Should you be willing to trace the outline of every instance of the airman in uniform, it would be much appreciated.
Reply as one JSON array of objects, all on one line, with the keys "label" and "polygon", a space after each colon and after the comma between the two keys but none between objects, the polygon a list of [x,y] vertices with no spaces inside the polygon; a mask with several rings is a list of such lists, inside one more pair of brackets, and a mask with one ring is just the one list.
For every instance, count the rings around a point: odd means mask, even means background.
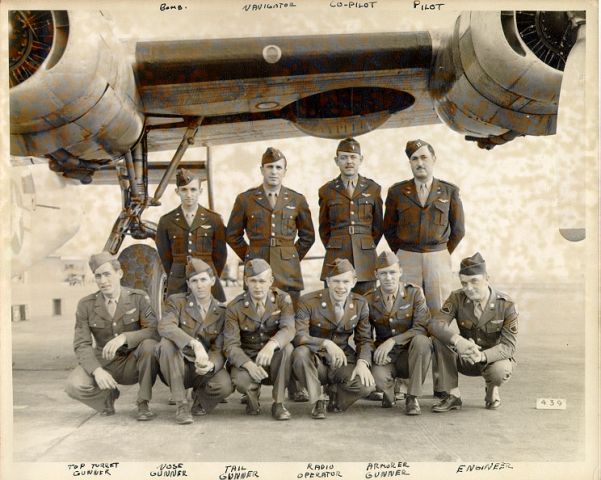
[{"label": "airman in uniform", "polygon": [[[326,278],[328,288],[307,294],[301,297],[296,315],[296,336],[294,340],[295,349],[292,355],[292,367],[296,376],[308,391],[311,403],[313,404],[312,415],[313,419],[325,419],[327,410],[338,412],[346,410],[358,399],[368,396],[375,388],[375,382],[370,370],[373,343],[367,301],[361,295],[351,292],[357,280],[353,265],[346,259],[335,259]],[[327,394],[323,392],[322,385],[334,386],[329,389],[330,402],[327,406]],[[349,340],[353,333],[356,350],[351,347]]]},{"label": "airman in uniform", "polygon": [[[485,408],[496,409],[501,405],[499,387],[510,378],[515,364],[514,357],[517,343],[518,323],[518,314],[516,306],[508,295],[497,290],[489,283],[485,262],[480,253],[462,260],[459,273],[462,289],[453,291],[431,323],[434,344],[440,345],[435,350],[435,355],[439,355],[440,375],[441,386],[450,394],[439,403],[432,407],[433,412],[444,412],[462,408],[462,402],[458,386],[458,372],[470,376],[482,376],[485,381]],[[459,333],[448,327],[453,318],[457,321]]]},{"label": "airman in uniform", "polygon": [[[432,316],[436,314],[451,291],[451,255],[465,234],[463,209],[458,186],[433,177],[436,156],[433,147],[425,141],[419,139],[407,142],[405,151],[415,178],[397,183],[390,187],[386,200],[386,209],[384,219],[384,234],[392,251],[397,254],[403,267],[405,280],[422,288]],[[442,395],[438,380],[437,356],[432,360],[432,369],[434,392],[437,396]]]},{"label": "airman in uniform", "polygon": [[[165,271],[168,276],[167,285],[167,296],[177,293],[186,293],[186,285],[185,271],[188,257],[199,258],[211,265],[219,278],[227,261],[227,249],[225,239],[225,226],[220,215],[198,204],[198,199],[202,190],[199,179],[191,174],[188,170],[182,168],[176,174],[176,192],[180,198],[181,205],[160,218],[157,228],[156,241],[157,249]],[[212,289],[212,296],[223,303],[226,299],[224,292],[218,277]]]},{"label": "airman in uniform", "polygon": [[[227,242],[244,262],[257,258],[265,260],[271,267],[275,280],[274,286],[288,293],[296,306],[301,291],[304,287],[300,263],[314,243],[315,235],[309,207],[304,196],[282,185],[282,181],[286,173],[287,162],[282,152],[270,146],[262,156],[261,167],[263,182],[261,186],[250,189],[238,195],[235,201],[227,227],[226,234]],[[246,242],[244,238],[245,231],[250,243]]]},{"label": "airman in uniform", "polygon": [[153,387],[159,368],[154,352],[157,345],[157,322],[147,294],[140,290],[121,287],[120,280],[123,275],[119,261],[107,251],[90,256],[89,265],[100,290],[81,299],[77,305],[74,338],[74,350],[79,364],[68,377],[65,390],[68,395],[107,416],[115,414],[114,403],[120,394],[118,384],[131,385],[139,382],[137,401],[137,420],[143,421],[152,419],[154,415],[149,408]]},{"label": "airman in uniform", "polygon": [[[168,298],[158,325],[158,331],[162,338],[158,348],[160,366],[162,377],[170,387],[171,397],[177,404],[176,419],[177,424],[188,424],[193,422],[192,416],[202,416],[212,411],[218,403],[229,395],[232,391],[230,375],[224,367],[225,359],[222,352],[223,344],[223,331],[225,319],[225,305],[215,300],[211,294],[211,289],[216,280],[215,273],[212,267],[201,259],[191,258],[186,267],[186,275],[189,293],[180,293],[172,295]],[[192,407],[187,404],[185,389],[192,388],[194,401]]]},{"label": "airman in uniform", "polygon": [[359,143],[352,138],[347,138],[339,143],[336,153],[335,161],[340,170],[341,175],[319,188],[319,234],[326,251],[320,279],[325,280],[328,273],[328,267],[336,258],[347,259],[355,268],[357,281],[353,291],[362,294],[375,287],[374,269],[376,256],[376,247],[382,236],[382,210],[381,187],[371,179],[359,175],[358,171],[363,159]]},{"label": "airman in uniform", "polygon": [[291,342],[295,333],[293,304],[290,295],[273,286],[274,278],[269,264],[263,258],[246,261],[244,277],[248,290],[235,298],[227,305],[224,335],[224,346],[226,357],[232,366],[231,373],[232,380],[238,391],[247,395],[246,410],[247,415],[256,415],[260,413],[259,395],[262,382],[273,385],[272,417],[277,420],[288,420],[291,416],[284,404],[286,387],[290,377],[290,362],[293,348]]},{"label": "airman in uniform", "polygon": [[396,256],[391,251],[384,251],[378,257],[376,263],[376,276],[379,281],[379,287],[365,295],[369,308],[369,319],[375,334],[375,350],[373,356],[372,372],[377,388],[383,392],[382,406],[387,409],[396,405],[394,387],[396,377],[408,379],[408,390],[405,400],[405,414],[418,416],[421,412],[417,397],[422,394],[422,386],[431,361],[432,353],[432,344],[428,334],[428,326],[430,319],[430,314],[421,288],[408,282],[401,282],[402,269]]}]

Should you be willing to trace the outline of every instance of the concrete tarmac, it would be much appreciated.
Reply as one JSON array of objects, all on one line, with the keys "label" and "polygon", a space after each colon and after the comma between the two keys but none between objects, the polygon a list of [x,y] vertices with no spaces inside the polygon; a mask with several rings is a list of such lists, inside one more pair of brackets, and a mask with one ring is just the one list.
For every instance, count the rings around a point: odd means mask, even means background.
[{"label": "concrete tarmac", "polygon": [[[484,385],[482,379],[459,376],[464,409],[443,414],[434,414],[429,410],[434,401],[429,394],[420,399],[422,416],[408,417],[403,414],[403,401],[395,409],[381,409],[379,403],[362,400],[342,414],[329,414],[325,422],[310,419],[310,404],[288,402],[293,418],[286,422],[275,422],[270,415],[270,387],[263,387],[261,395],[263,414],[258,417],[247,417],[236,392],[210,415],[196,419],[194,424],[182,426],[174,424],[175,407],[167,405],[169,391],[158,379],[151,407],[158,415],[152,422],[137,422],[134,417],[137,386],[122,386],[114,417],[101,417],[84,405],[70,399],[63,391],[64,381],[76,361],[72,351],[73,316],[36,318],[12,324],[14,425],[13,457],[16,462],[60,461],[187,461],[191,462],[232,461],[382,461],[401,458],[416,461],[462,461],[467,462],[504,461],[583,461],[585,448],[584,427],[584,294],[579,288],[498,287],[513,297],[520,310],[518,364],[511,379],[501,390],[502,406],[497,412],[484,409]],[[561,398],[567,401],[567,410],[536,410],[536,398]],[[71,287],[69,295],[82,296],[89,291]],[[431,379],[429,375],[423,392],[432,393]]]}]

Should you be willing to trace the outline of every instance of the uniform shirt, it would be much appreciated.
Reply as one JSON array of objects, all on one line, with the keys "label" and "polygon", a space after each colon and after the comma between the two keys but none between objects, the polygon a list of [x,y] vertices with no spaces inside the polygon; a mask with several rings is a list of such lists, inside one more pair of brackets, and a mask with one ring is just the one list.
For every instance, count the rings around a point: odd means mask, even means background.
[{"label": "uniform shirt", "polygon": [[255,359],[258,353],[270,339],[276,342],[280,349],[285,347],[293,338],[295,333],[294,318],[294,312],[290,296],[277,288],[273,288],[265,300],[265,313],[259,318],[253,300],[248,292],[242,293],[229,303],[226,309],[224,335],[224,346],[225,354],[231,364],[239,368],[248,361]]},{"label": "uniform shirt", "polygon": [[452,184],[438,179],[433,179],[429,195],[425,205],[421,205],[418,194],[415,181],[412,179],[397,183],[390,187],[386,200],[386,210],[384,218],[384,234],[392,251],[396,253],[399,249],[416,252],[431,252],[447,249],[451,254],[465,234],[463,208],[459,195],[459,188]]},{"label": "uniform shirt", "polygon": [[[324,340],[328,339],[332,341],[343,350],[349,363],[356,363],[357,358],[363,359],[371,366],[371,352],[373,348],[373,343],[367,302],[365,298],[352,292],[345,304],[343,317],[338,324],[335,319],[334,306],[330,297],[329,289],[324,289],[304,295],[300,298],[296,316],[296,335],[294,339],[294,346],[306,345],[314,352],[325,358]],[[353,335],[357,351],[350,346],[349,339]]]},{"label": "uniform shirt", "polygon": [[214,363],[216,372],[223,367],[225,360],[222,352],[224,340],[223,333],[226,306],[212,298],[203,318],[197,301],[193,294],[180,293],[169,296],[164,307],[163,314],[158,324],[158,334],[170,340],[178,346],[182,352],[189,360],[194,361],[193,349],[189,345],[192,338],[200,341],[208,354],[210,360]]},{"label": "uniform shirt", "polygon": [[382,236],[382,228],[383,214],[381,194],[381,187],[374,181],[359,175],[352,197],[348,195],[347,186],[340,176],[322,186],[319,190],[319,233],[326,252],[320,279],[324,281],[328,273],[328,266],[337,258],[346,258],[353,264],[359,281],[370,281],[376,279],[374,274],[376,254],[375,249]]},{"label": "uniform shirt", "polygon": [[401,283],[390,311],[386,307],[385,293],[379,288],[372,290],[365,295],[369,308],[369,321],[375,333],[375,344],[376,348],[390,338],[394,338],[396,345],[408,348],[410,342],[415,335],[427,335],[430,315],[422,289],[412,283]]},{"label": "uniform shirt", "polygon": [[[261,258],[268,262],[272,269],[276,287],[289,290],[302,290],[304,285],[300,266],[300,262],[314,243],[315,235],[310,211],[305,196],[286,187],[281,187],[275,207],[272,209],[263,186],[247,190],[237,196],[227,225],[226,234],[227,242],[243,262],[256,258]],[[249,244],[244,238],[244,232],[251,243]]]},{"label": "uniform shirt", "polygon": [[[118,350],[118,354],[126,354],[134,349],[146,338],[158,339],[156,318],[151,306],[149,297],[144,291],[121,287],[121,292],[114,317],[110,316],[106,307],[104,295],[99,291],[85,297],[79,301],[76,312],[76,321],[74,335],[74,351],[80,365],[90,374],[97,368],[107,364],[111,361],[102,359],[102,350],[109,341],[123,333],[127,343]],[[96,344],[93,348],[93,338]]]},{"label": "uniform shirt", "polygon": [[185,267],[188,256],[199,258],[213,267],[218,277],[221,275],[227,259],[227,249],[225,239],[225,226],[220,215],[199,205],[196,212],[192,225],[188,225],[181,206],[164,215],[160,219],[157,227],[156,244],[165,272],[170,276],[175,276],[181,279],[185,284]]},{"label": "uniform shirt", "polygon": [[452,292],[440,311],[431,322],[432,333],[443,342],[449,344],[455,332],[449,328],[450,322],[456,318],[461,336],[467,339],[473,339],[475,343],[481,347],[488,363],[513,357],[517,344],[518,322],[518,314],[516,306],[509,296],[492,288],[488,303],[479,320],[474,316],[474,304],[461,289]]}]

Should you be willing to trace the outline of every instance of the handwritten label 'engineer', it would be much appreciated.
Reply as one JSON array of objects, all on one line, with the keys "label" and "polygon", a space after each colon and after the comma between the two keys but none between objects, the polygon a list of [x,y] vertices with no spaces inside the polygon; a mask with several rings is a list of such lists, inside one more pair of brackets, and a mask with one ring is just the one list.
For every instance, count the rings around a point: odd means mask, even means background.
[{"label": "handwritten label 'engineer'", "polygon": [[219,480],[244,480],[254,478],[260,478],[258,472],[254,470],[248,470],[246,467],[237,465],[226,465],[224,473],[219,475]]},{"label": "handwritten label 'engineer'", "polygon": [[113,462],[111,463],[92,463],[88,464],[84,463],[76,464],[67,464],[67,469],[71,472],[72,476],[111,476],[111,471],[117,468],[120,462]]},{"label": "handwritten label 'engineer'", "polygon": [[341,478],[343,477],[340,471],[335,468],[334,464],[318,464],[308,463],[305,472],[297,473],[297,479],[308,479],[337,478],[335,477]]},{"label": "handwritten label 'engineer'", "polygon": [[405,475],[410,475],[409,470],[409,464],[404,461],[396,461],[398,462],[376,463],[367,463],[366,470],[365,479],[391,478],[399,477]]}]

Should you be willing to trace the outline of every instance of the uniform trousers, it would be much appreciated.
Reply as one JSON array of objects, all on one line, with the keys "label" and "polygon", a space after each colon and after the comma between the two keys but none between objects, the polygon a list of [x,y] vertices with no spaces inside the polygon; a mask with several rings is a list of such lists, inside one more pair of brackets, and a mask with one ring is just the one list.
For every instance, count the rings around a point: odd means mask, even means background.
[{"label": "uniform trousers", "polygon": [[195,372],[195,363],[181,352],[175,343],[168,339],[162,338],[157,349],[157,353],[159,357],[160,373],[162,379],[170,388],[172,401],[181,402],[186,401],[186,388],[193,388],[193,394],[205,411],[210,412],[214,407],[233,392],[230,376],[226,370],[222,368],[216,372],[201,375]]},{"label": "uniform trousers", "polygon": [[511,377],[515,363],[514,359],[505,359],[486,364],[470,364],[464,360],[436,338],[432,337],[434,348],[434,355],[438,356],[439,366],[439,379],[441,391],[448,392],[452,389],[458,387],[458,372],[468,376],[482,376],[485,380],[487,386],[500,386],[506,382]]},{"label": "uniform trousers", "polygon": [[[232,367],[231,372],[231,379],[239,393],[245,394],[249,391],[259,392],[261,384],[273,385],[272,396],[274,403],[284,403],[285,399],[285,389],[290,379],[291,363],[291,358],[293,347],[289,342],[285,347],[274,352],[269,368],[265,371],[270,375],[260,383],[255,382],[251,377],[247,370],[241,367]],[[250,358],[255,362],[256,354]]]},{"label": "uniform trousers", "polygon": [[394,385],[395,387],[395,378],[409,379],[407,393],[414,396],[420,396],[422,393],[422,387],[425,377],[430,366],[432,355],[432,343],[430,338],[424,335],[418,335],[413,338],[408,346],[395,346],[389,355],[392,362],[386,365],[373,365],[371,370],[376,383],[376,387],[381,390],[386,398],[391,404],[395,399]]},{"label": "uniform trousers", "polygon": [[[117,383],[125,385],[139,384],[137,403],[144,401],[150,401],[152,397],[152,389],[159,371],[159,367],[155,352],[157,342],[153,339],[144,339],[134,350],[125,354],[118,353],[108,364],[102,367],[112,375]],[[107,397],[111,393],[111,389],[100,389],[92,375],[86,372],[79,364],[70,374],[66,382],[65,391],[69,396],[83,403],[100,412],[104,410]]]},{"label": "uniform trousers", "polygon": [[308,390],[310,401],[313,405],[321,396],[321,385],[337,385],[337,391],[336,402],[339,409],[344,411],[360,398],[366,397],[375,390],[374,386],[364,386],[357,375],[351,382],[350,378],[356,364],[351,364],[338,368],[327,366],[321,356],[313,352],[306,346],[300,346],[294,349],[292,357],[292,368],[302,385]]}]

